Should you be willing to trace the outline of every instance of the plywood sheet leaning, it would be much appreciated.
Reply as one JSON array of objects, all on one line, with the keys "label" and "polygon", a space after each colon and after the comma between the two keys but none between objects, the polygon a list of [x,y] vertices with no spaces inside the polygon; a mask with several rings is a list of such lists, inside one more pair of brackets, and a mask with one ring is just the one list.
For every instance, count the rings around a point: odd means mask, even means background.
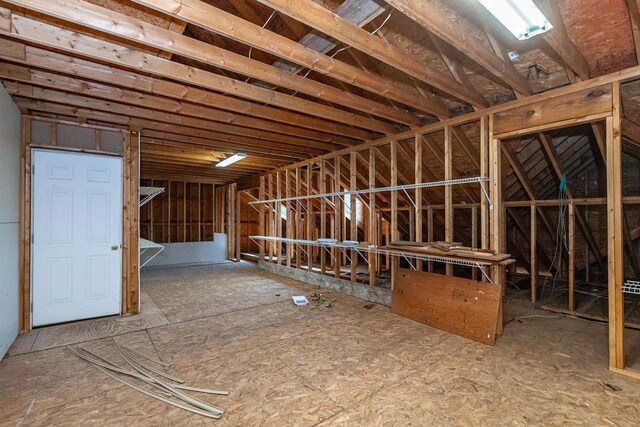
[{"label": "plywood sheet leaning", "polygon": [[439,274],[401,269],[398,272],[398,279],[393,294],[391,309],[392,313],[423,323],[433,327],[490,345],[495,343],[501,293],[500,286],[461,278],[445,276]]}]

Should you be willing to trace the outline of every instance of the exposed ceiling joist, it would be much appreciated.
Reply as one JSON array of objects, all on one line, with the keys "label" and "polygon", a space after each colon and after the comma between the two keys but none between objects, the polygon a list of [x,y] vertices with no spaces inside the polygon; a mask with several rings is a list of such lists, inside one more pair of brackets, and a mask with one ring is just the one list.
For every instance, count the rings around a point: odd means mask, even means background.
[{"label": "exposed ceiling joist", "polygon": [[[124,87],[136,92],[160,95],[179,101],[188,100],[194,104],[221,109],[248,116],[257,123],[264,119],[278,123],[281,133],[318,139],[314,135],[338,134],[357,139],[368,139],[374,137],[371,133],[336,123],[254,103],[185,85],[132,72],[86,60],[71,57],[9,40],[4,40],[0,45],[0,57],[6,60],[51,71],[64,73],[76,77]],[[329,139],[320,138],[329,142],[336,138],[334,142],[342,144],[350,139],[328,135]],[[239,116],[232,114],[229,123],[237,122]],[[183,103],[181,111],[187,113],[188,108]]]},{"label": "exposed ceiling joist", "polygon": [[[8,0],[8,3],[64,20],[70,23],[84,26],[93,30],[139,43],[184,57],[273,84],[339,105],[407,125],[417,125],[420,121],[415,115],[395,109],[371,100],[337,88],[281,70],[264,63],[195,39],[181,35],[117,12],[79,0],[50,0],[46,2],[35,0]],[[221,19],[218,12],[214,19]]]},{"label": "exposed ceiling joist", "polygon": [[[387,79],[375,74],[365,72],[345,63],[334,59],[322,53],[267,30],[198,0],[191,0],[177,8],[175,2],[168,3],[163,0],[134,0],[140,4],[145,5],[188,21],[193,24],[265,51],[302,66],[373,93],[388,97],[418,110],[435,114],[449,116],[448,109],[439,99],[425,98],[410,86]],[[313,84],[314,80],[304,79],[309,84]]]},{"label": "exposed ceiling joist", "polygon": [[432,2],[419,0],[384,0],[388,3],[415,21],[429,31],[454,47],[514,89],[525,94],[531,94],[531,89],[527,80],[514,69],[511,64],[498,57],[481,43],[472,37],[467,37],[464,31],[459,27]]},{"label": "exposed ceiling joist", "polygon": [[288,15],[326,34],[330,34],[334,38],[400,70],[442,91],[442,96],[450,96],[470,103],[477,106],[486,106],[487,103],[483,96],[474,90],[470,90],[445,74],[430,68],[403,50],[373,35],[359,27],[349,22],[310,0],[299,0],[292,2],[285,0],[257,0],[272,8]]},{"label": "exposed ceiling joist", "polygon": [[[396,131],[393,125],[338,109],[241,82],[216,74],[180,64],[138,51],[134,49],[84,35],[12,13],[11,12],[8,23],[4,15],[0,17],[0,33],[22,40],[29,41],[64,51],[72,55],[81,55],[95,60],[118,64],[126,67],[209,89],[269,104],[310,115],[383,133],[391,134]],[[4,31],[9,27],[11,31]]]},{"label": "exposed ceiling joist", "polygon": [[[87,80],[57,74],[7,63],[0,63],[0,78],[6,80],[7,89],[18,90],[14,82],[19,82],[50,90],[54,92],[36,91],[45,100],[56,101],[56,95],[59,90],[68,93],[115,103],[113,107],[120,104],[125,104],[132,108],[142,107],[148,110],[183,116],[187,118],[202,120],[201,125],[216,130],[233,134],[255,136],[261,132],[271,132],[271,139],[285,140],[293,138],[307,144],[330,150],[346,145],[354,145],[346,140],[321,133],[293,127],[288,131],[289,135],[281,134],[283,126],[269,121],[241,116],[218,110],[178,101],[119,88],[114,86],[97,83]],[[57,101],[61,103],[66,96],[61,96]],[[176,123],[181,123],[183,119],[177,119]],[[117,110],[121,113],[128,110]],[[35,96],[32,92],[31,97]]]}]

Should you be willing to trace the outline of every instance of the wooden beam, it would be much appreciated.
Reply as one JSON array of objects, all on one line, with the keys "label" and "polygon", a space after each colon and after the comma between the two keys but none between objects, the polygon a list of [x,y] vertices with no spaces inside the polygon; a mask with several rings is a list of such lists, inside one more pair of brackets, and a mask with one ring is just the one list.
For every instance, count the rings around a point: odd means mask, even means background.
[{"label": "wooden beam", "polygon": [[[334,144],[317,141],[313,141],[295,136],[284,135],[273,132],[255,129],[248,129],[242,126],[211,121],[207,119],[186,116],[180,113],[176,114],[157,110],[151,102],[140,101],[139,106],[135,106],[112,101],[106,101],[86,96],[9,81],[4,80],[4,85],[8,92],[15,96],[26,97],[47,102],[52,102],[108,112],[116,111],[132,118],[138,118],[146,120],[155,120],[175,125],[207,130],[226,134],[252,138],[258,140],[264,140],[305,147],[313,147],[328,151],[335,150],[338,146]],[[2,72],[0,66],[0,77]]]},{"label": "wooden beam", "polygon": [[[415,241],[419,243],[423,241],[423,193],[423,189],[417,188],[415,191],[415,203],[418,208],[415,211]],[[415,184],[422,184],[423,172],[423,144],[421,135],[416,135],[414,141],[414,149],[415,159],[414,164]],[[422,260],[416,260],[416,268],[418,271],[422,271],[423,264]]]},{"label": "wooden beam", "polygon": [[[51,16],[107,34],[139,43],[237,73],[277,85],[340,105],[408,125],[418,125],[418,119],[415,115],[394,109],[366,98],[346,92],[325,84],[283,71],[271,66],[193,38],[187,37],[123,14],[79,0],[52,0],[45,3],[35,0],[9,0],[8,3]],[[219,22],[221,10],[213,15]],[[112,26],[112,22],[118,22],[117,26]]]},{"label": "wooden beam", "polygon": [[[350,200],[350,239],[353,241],[358,241],[358,228],[357,205],[357,199],[356,195],[351,195]],[[357,159],[355,151],[350,153],[350,165],[349,169],[350,177],[350,190],[354,191],[357,190]],[[350,254],[351,262],[351,282],[355,282],[357,277],[358,255],[358,251],[352,250]]]},{"label": "wooden beam", "polygon": [[[369,200],[369,244],[374,245],[379,245],[379,231],[377,225],[376,200],[376,195],[372,193]],[[376,188],[376,178],[377,174],[376,169],[376,148],[371,148],[369,151],[369,180],[368,178],[369,189],[372,189]],[[375,286],[377,267],[377,257],[374,253],[369,253],[369,280],[370,286]]]},{"label": "wooden beam", "polygon": [[[397,101],[421,110],[448,116],[448,109],[441,101],[423,97],[414,89],[408,85],[387,79],[375,74],[367,73],[345,63],[337,61],[326,55],[222,10],[199,0],[180,1],[174,0],[134,0],[138,3],[186,20],[193,24],[277,56],[283,59],[344,82],[378,94],[382,94]],[[262,68],[280,71],[292,79],[297,75],[290,70],[282,70],[278,67],[267,66]],[[404,118],[404,124],[411,119],[415,122],[416,118],[404,113],[397,112],[396,117]],[[261,77],[260,80],[281,86],[285,85]],[[309,85],[318,83],[306,79]],[[372,109],[370,113],[377,114]]]},{"label": "wooden beam", "polygon": [[[228,122],[238,123],[238,118],[244,115],[281,123],[280,132],[292,135],[312,135],[296,131],[302,128],[309,129],[329,134],[343,135],[349,138],[360,139],[372,138],[373,134],[362,130],[331,122],[297,114],[291,112],[254,103],[162,79],[135,73],[106,65],[77,58],[72,59],[66,55],[8,40],[4,40],[0,47],[0,57],[6,60],[51,71],[57,73],[64,73],[73,77],[127,88],[135,92],[159,95],[180,101],[187,99],[193,104],[221,109],[242,115],[231,114]],[[190,114],[190,104],[183,103],[174,107],[186,114]],[[14,69],[10,71],[17,76],[25,75]]]},{"label": "wooden beam", "polygon": [[[257,129],[329,143],[334,145],[329,149],[335,149],[341,146],[350,146],[354,144],[354,140],[296,126],[292,126],[264,119],[231,113],[221,109],[208,107],[179,100],[181,98],[171,99],[144,93],[137,90],[129,90],[109,84],[98,83],[75,75],[71,77],[8,63],[0,63],[0,78],[37,86],[43,88],[121,103],[196,118],[222,123],[228,126]],[[35,66],[41,66],[41,64],[31,64]],[[100,74],[96,73],[98,79]]]},{"label": "wooden beam", "polygon": [[486,100],[480,94],[465,87],[450,77],[426,66],[414,57],[401,49],[384,41],[359,27],[336,15],[310,0],[299,0],[294,3],[287,0],[257,0],[261,3],[296,19],[342,42],[366,53],[442,91],[444,95],[449,95],[461,100],[467,101],[478,106],[487,106]]},{"label": "wooden beam", "polygon": [[568,265],[568,312],[575,312],[575,208],[574,204],[570,202],[568,208],[568,228],[567,232],[568,236],[568,250],[569,254]]},{"label": "wooden beam", "polygon": [[[14,38],[35,42],[48,47],[100,61],[104,61],[147,72],[159,76],[171,78],[189,84],[229,94],[323,118],[334,121],[384,133],[394,133],[394,127],[390,124],[320,104],[234,80],[223,76],[170,61],[129,48],[67,30],[18,15],[11,14],[11,32],[0,31],[1,33]],[[44,3],[36,2],[36,6]],[[67,13],[65,8],[61,14]]]},{"label": "wooden beam", "polygon": [[[449,242],[453,242],[454,226],[454,212],[452,204],[453,200],[452,185],[445,185],[445,241]],[[452,127],[445,127],[444,134],[444,163],[445,175],[444,179],[448,181],[453,179],[453,163],[452,140]],[[453,264],[446,264],[446,273],[449,277],[453,275]]]},{"label": "wooden beam", "polygon": [[536,213],[537,209],[535,205],[532,204],[530,208],[530,270],[531,302],[535,305],[537,298],[537,286],[538,266],[536,253],[537,247],[537,228]]},{"label": "wooden beam", "polygon": [[435,3],[418,0],[384,0],[389,4],[400,11],[435,35],[451,45],[513,88],[524,94],[531,94],[531,88],[526,79],[518,73],[512,66],[499,58],[491,52],[478,40],[465,34],[456,23],[439,8]]},{"label": "wooden beam", "polygon": [[626,0],[627,5],[629,10],[629,14],[631,23],[636,55],[637,60],[640,64],[640,4],[638,0]]},{"label": "wooden beam", "polygon": [[[390,237],[391,241],[386,244],[399,240],[398,229],[398,190],[392,190],[391,195],[390,231]],[[398,155],[397,151],[398,145],[397,141],[392,141],[390,144],[390,180],[391,186],[398,186],[398,174],[397,161]],[[398,258],[394,257],[392,261],[391,270],[391,289],[393,290],[396,284],[399,264]]]},{"label": "wooden beam", "polygon": [[614,97],[613,117],[607,118],[607,217],[608,251],[608,270],[609,342],[609,367],[617,369],[624,369],[625,363],[623,337],[624,339],[624,299],[622,288],[624,278],[623,245],[622,196],[622,165],[621,132],[620,87],[619,83],[614,83],[613,89]]},{"label": "wooden beam", "polygon": [[577,75],[584,80],[589,79],[591,74],[588,62],[571,41],[568,35],[558,4],[555,0],[534,0],[541,10],[549,20],[554,27],[542,36],[547,43],[558,55],[565,64]]}]

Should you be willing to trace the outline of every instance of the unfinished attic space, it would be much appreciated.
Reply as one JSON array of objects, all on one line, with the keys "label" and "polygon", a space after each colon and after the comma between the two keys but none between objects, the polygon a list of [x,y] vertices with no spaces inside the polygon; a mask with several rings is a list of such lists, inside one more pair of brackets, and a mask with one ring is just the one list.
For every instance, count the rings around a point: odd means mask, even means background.
[{"label": "unfinished attic space", "polygon": [[138,425],[311,426],[639,425],[640,395],[640,0],[0,0],[0,426]]}]

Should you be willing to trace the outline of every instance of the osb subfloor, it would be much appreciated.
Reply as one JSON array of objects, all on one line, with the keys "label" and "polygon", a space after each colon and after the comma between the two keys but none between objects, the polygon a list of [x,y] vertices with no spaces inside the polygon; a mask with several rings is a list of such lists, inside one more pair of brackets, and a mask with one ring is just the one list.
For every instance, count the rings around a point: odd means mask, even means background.
[{"label": "osb subfloor", "polygon": [[[320,290],[259,271],[253,264],[230,264],[147,270],[143,277],[143,314],[127,318],[107,318],[47,328],[20,337],[0,366],[0,425],[129,425],[312,426],[524,425],[637,425],[640,414],[640,382],[607,371],[607,340],[605,324],[555,315],[514,304],[505,305],[506,331],[491,348],[391,314],[388,308]],[[112,380],[71,354],[65,346],[76,342],[114,361],[119,361],[110,339],[173,363],[170,372],[181,377],[191,385],[231,390],[230,396],[203,397],[228,410],[221,421],[212,421],[157,402]],[[322,292],[329,300],[304,307],[293,306],[290,296]],[[324,306],[335,297],[332,308]]]}]

